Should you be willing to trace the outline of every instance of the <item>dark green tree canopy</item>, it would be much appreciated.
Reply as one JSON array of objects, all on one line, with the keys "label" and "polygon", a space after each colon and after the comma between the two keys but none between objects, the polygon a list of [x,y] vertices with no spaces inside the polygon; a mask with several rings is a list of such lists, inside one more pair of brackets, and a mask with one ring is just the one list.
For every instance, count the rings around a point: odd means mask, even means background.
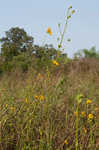
[{"label": "dark green tree canopy", "polygon": [[48,59],[52,60],[51,59],[56,57],[57,53],[57,50],[52,46],[54,45],[49,44],[51,45],[45,44],[47,45],[41,46],[35,45],[34,48],[35,55],[36,57],[41,59],[44,58],[48,60]]},{"label": "dark green tree canopy", "polygon": [[22,52],[30,51],[28,50],[33,46],[33,42],[34,40],[32,36],[28,36],[26,32],[24,31],[25,30],[18,27],[14,27],[16,28],[11,28],[9,31],[5,32],[5,34],[6,36],[0,39],[1,45],[1,55],[4,56],[6,61],[8,60],[12,60],[13,56],[17,56],[18,55]]}]

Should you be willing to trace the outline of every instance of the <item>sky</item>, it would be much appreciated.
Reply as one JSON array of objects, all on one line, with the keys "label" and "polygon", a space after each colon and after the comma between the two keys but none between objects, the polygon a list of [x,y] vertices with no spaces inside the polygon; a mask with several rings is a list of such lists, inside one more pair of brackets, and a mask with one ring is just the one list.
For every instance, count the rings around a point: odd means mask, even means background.
[{"label": "sky", "polygon": [[[5,31],[7,31],[12,27],[17,27],[24,28],[25,31],[30,35],[34,37],[34,44],[38,44],[40,45],[48,43],[49,44],[53,44],[56,48],[58,44],[57,39],[59,36],[58,26],[59,22],[61,25],[62,30],[63,28],[65,23],[66,17],[66,13],[69,6],[72,5],[73,9],[75,9],[76,13],[74,14],[69,22],[66,34],[65,35],[64,40],[65,52],[69,55],[67,56],[72,57],[75,52],[77,52],[77,50],[85,48],[89,49],[93,46],[96,46],[96,49],[99,50],[99,0],[1,0],[0,7],[0,38],[4,36],[5,35]],[[53,32],[52,36],[46,35],[46,31],[49,26]],[[66,41],[67,37],[71,39],[71,42],[67,43]]]}]

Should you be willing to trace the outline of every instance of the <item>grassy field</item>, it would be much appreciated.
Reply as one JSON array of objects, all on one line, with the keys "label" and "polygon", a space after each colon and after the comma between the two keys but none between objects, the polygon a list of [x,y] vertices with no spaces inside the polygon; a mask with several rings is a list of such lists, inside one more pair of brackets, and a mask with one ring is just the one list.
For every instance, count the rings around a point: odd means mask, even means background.
[{"label": "grassy field", "polygon": [[52,65],[52,68],[48,69],[48,67],[45,72],[41,71],[37,71],[32,68],[26,73],[22,73],[18,70],[11,73],[7,73],[0,77],[0,83],[0,150],[99,150],[99,61],[94,59],[89,59],[73,60],[65,65],[61,65],[54,62]]}]

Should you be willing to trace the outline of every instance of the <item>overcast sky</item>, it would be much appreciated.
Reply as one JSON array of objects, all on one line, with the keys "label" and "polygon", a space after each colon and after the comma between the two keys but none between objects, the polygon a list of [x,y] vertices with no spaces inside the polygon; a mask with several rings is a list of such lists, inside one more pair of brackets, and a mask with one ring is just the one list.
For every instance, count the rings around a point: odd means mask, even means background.
[{"label": "overcast sky", "polygon": [[[76,11],[76,13],[72,17],[68,27],[66,37],[65,35],[64,44],[66,40],[66,38],[71,38],[71,43],[67,43],[65,51],[69,54],[67,55],[71,56],[79,49],[88,48],[88,49],[92,47],[92,46],[96,46],[96,49],[99,50],[99,0],[1,0],[0,7],[0,37],[4,36],[4,32],[8,30],[12,27],[16,27],[17,26],[25,29],[28,34],[33,36],[34,38],[35,44],[39,44],[41,45],[45,40],[45,43],[52,43],[55,47],[57,46],[58,28],[58,23],[61,23],[63,28],[63,26],[65,21],[65,16],[67,9],[71,4]],[[53,34],[51,37],[46,35],[46,31],[49,26],[52,30]]]}]

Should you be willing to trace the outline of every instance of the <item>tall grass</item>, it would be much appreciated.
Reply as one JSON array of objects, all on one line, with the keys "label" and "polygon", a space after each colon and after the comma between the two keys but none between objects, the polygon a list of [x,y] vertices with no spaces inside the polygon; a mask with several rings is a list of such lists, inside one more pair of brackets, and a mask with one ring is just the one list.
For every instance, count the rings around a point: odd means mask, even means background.
[{"label": "tall grass", "polygon": [[[99,121],[99,104],[98,100],[99,96],[98,86],[99,86],[98,74],[98,70],[94,71],[90,70],[84,73],[85,78],[83,75],[83,69],[78,75],[78,67],[82,66],[77,64],[75,69],[72,68],[72,63],[69,63],[68,67],[64,68],[64,72],[59,65],[55,67],[60,67],[60,70],[57,71],[50,74],[50,70],[42,73],[40,71],[39,73],[32,69],[27,74],[23,74],[16,72],[10,73],[9,78],[7,74],[1,78],[0,85],[0,150],[10,150],[14,149],[19,150],[47,150],[45,149],[52,150],[62,150],[66,149],[71,150],[76,149],[74,150],[94,149],[98,149]],[[81,99],[79,102],[78,99],[79,95],[83,97]],[[86,104],[89,99],[91,103]],[[89,117],[91,113],[92,117]]]}]

